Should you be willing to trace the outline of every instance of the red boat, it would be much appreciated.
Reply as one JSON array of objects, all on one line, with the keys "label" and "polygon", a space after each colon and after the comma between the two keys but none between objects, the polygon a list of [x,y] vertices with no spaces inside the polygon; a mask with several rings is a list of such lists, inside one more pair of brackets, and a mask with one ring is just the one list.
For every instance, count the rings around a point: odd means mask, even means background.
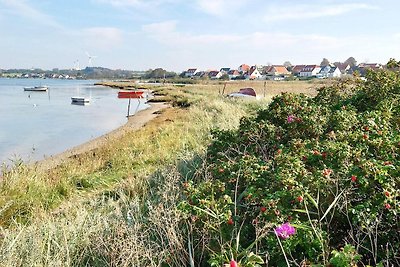
[{"label": "red boat", "polygon": [[143,93],[145,92],[141,91],[119,91],[118,94],[118,98],[143,98]]}]

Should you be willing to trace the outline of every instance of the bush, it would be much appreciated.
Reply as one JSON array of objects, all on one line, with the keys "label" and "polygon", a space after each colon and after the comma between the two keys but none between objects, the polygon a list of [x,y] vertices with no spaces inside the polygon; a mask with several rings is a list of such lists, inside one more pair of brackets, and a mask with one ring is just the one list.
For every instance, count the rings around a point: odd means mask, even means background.
[{"label": "bush", "polygon": [[[194,232],[194,237],[201,246],[195,246],[199,251],[194,255],[207,255],[202,261],[207,260],[217,266],[227,262],[233,256],[245,266],[259,266],[248,262],[249,253],[267,258],[272,266],[284,266],[288,264],[326,264],[346,260],[342,253],[361,255],[363,264],[377,264],[384,261],[388,264],[398,265],[400,248],[399,225],[400,149],[400,110],[399,105],[400,85],[398,73],[382,72],[369,72],[366,83],[347,84],[340,83],[321,89],[315,99],[304,95],[284,94],[275,97],[267,109],[260,110],[256,116],[242,119],[239,129],[235,131],[217,130],[213,132],[214,142],[209,146],[204,170],[192,181],[185,185],[187,200],[181,203],[181,209],[189,215]],[[276,236],[274,228],[288,221],[296,228],[296,234],[282,241]],[[336,252],[343,247],[347,249],[343,252]]]}]

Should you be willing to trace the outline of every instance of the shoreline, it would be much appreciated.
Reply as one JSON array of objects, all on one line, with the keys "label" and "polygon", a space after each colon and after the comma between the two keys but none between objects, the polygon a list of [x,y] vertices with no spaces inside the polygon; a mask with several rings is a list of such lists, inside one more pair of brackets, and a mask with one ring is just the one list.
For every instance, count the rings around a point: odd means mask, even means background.
[{"label": "shoreline", "polygon": [[45,170],[49,170],[54,168],[64,163],[72,158],[72,157],[86,153],[101,147],[107,144],[111,140],[117,139],[125,134],[129,132],[135,131],[141,128],[154,119],[160,114],[159,112],[164,109],[171,106],[166,103],[149,103],[150,107],[145,109],[141,110],[135,114],[128,117],[128,121],[123,125],[103,135],[90,140],[86,142],[66,150],[58,154],[50,156],[41,160],[32,163],[32,165],[40,169]]}]

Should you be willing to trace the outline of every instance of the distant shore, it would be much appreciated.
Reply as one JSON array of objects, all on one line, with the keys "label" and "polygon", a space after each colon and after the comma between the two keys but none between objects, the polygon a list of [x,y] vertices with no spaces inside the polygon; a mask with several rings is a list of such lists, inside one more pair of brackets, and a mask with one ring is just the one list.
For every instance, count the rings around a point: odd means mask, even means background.
[{"label": "distant shore", "polygon": [[58,154],[48,157],[35,163],[36,166],[40,169],[51,169],[56,167],[62,164],[67,161],[72,157],[78,155],[91,151],[103,146],[111,140],[117,139],[127,133],[138,130],[150,121],[156,118],[160,113],[160,111],[170,106],[165,103],[151,103],[149,108],[144,109],[129,117],[127,123],[112,131],[108,133],[96,138]]}]

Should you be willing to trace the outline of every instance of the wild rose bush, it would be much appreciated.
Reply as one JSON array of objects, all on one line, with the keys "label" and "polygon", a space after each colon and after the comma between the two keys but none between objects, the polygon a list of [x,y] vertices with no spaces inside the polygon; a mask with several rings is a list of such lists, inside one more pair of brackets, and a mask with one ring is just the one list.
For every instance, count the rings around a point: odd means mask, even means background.
[{"label": "wild rose bush", "polygon": [[[273,266],[284,266],[288,263],[302,265],[310,263],[327,265],[332,255],[344,247],[353,247],[363,263],[371,265],[386,264],[400,265],[399,206],[400,168],[400,81],[398,73],[384,71],[368,73],[367,81],[354,84],[340,84],[320,89],[317,97],[311,98],[304,95],[284,94],[277,96],[267,108],[259,111],[255,117],[242,119],[239,129],[235,131],[213,131],[214,140],[207,152],[206,167],[195,179],[185,183],[186,201],[181,203],[181,209],[188,214],[195,246],[195,255],[199,255],[196,260],[216,266],[229,262],[232,256],[241,262],[242,266],[256,266],[267,261]],[[283,240],[278,240],[274,232],[277,226],[290,222],[296,229],[296,233]]]}]

